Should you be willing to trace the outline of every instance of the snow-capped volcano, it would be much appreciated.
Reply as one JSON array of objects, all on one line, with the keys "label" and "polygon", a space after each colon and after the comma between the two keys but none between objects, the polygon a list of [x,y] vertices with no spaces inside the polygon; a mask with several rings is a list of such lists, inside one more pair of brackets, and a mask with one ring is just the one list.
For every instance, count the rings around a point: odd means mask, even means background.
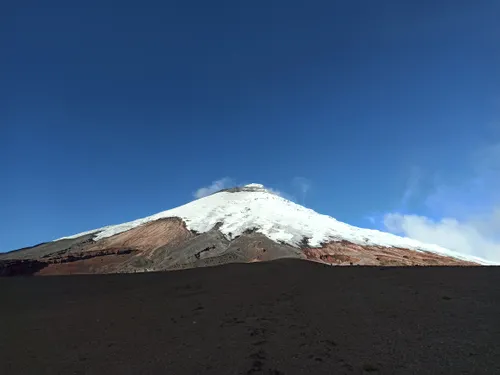
[{"label": "snow-capped volcano", "polygon": [[218,229],[229,241],[252,229],[275,242],[297,247],[306,245],[315,248],[331,242],[346,241],[357,245],[401,248],[434,253],[439,255],[482,264],[489,264],[485,260],[461,254],[435,245],[422,243],[418,241],[375,230],[358,228],[339,221],[327,215],[323,215],[276,195],[260,184],[253,183],[237,188],[226,189],[176,208],[130,222],[105,227],[63,238],[72,239],[93,233],[93,241],[98,241],[160,219],[179,218],[183,220],[189,230],[198,233],[207,233],[219,224]]},{"label": "snow-capped volcano", "polygon": [[179,207],[126,223],[108,226],[0,255],[0,275],[34,274],[47,275],[60,274],[138,272],[170,270],[235,263],[245,263],[287,258],[303,259],[330,265],[369,265],[402,266],[427,265],[458,265],[462,266],[492,264],[484,260],[465,255],[434,245],[424,243],[375,230],[358,228],[321,214],[290,201],[259,184],[248,185],[222,190]]}]

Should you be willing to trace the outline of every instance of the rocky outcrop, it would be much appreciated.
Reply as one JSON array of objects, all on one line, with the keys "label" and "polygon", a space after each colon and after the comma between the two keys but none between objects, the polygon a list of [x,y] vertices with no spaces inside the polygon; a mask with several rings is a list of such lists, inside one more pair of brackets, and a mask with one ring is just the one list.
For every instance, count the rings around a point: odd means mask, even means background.
[{"label": "rocky outcrop", "polygon": [[22,259],[15,259],[11,260],[0,260],[0,277],[11,276],[31,276],[37,273],[48,265],[47,263],[40,261],[36,260]]},{"label": "rocky outcrop", "polygon": [[41,244],[31,247],[21,249],[2,254],[0,254],[0,260],[15,259],[33,259],[48,258],[57,254],[61,254],[69,252],[80,252],[90,244],[93,242],[93,235],[85,235],[72,239],[63,239],[51,242]]},{"label": "rocky outcrop", "polygon": [[81,274],[94,274],[117,273],[123,272],[124,266],[130,259],[133,259],[137,252],[130,249],[109,249],[105,250],[84,252],[79,254],[73,254],[47,259],[46,267],[39,270],[35,275],[58,275]]},{"label": "rocky outcrop", "polygon": [[[43,257],[40,259],[22,259],[0,260],[0,276],[27,276],[38,275],[88,273],[108,273],[114,270],[109,265],[116,263],[119,258],[122,262],[126,259],[131,257],[136,251],[128,249],[105,249],[107,250],[91,251],[76,253],[55,254],[51,257]],[[119,271],[118,267],[115,271]]]}]

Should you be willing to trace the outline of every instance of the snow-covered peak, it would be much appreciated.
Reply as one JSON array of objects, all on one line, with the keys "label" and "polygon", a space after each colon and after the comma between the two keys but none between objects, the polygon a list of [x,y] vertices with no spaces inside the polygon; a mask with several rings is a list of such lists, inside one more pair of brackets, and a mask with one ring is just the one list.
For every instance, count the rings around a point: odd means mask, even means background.
[{"label": "snow-covered peak", "polygon": [[[275,241],[297,246],[307,239],[309,246],[316,247],[326,242],[343,240],[362,245],[373,245],[404,248],[420,251],[428,251],[442,255],[485,264],[490,262],[474,257],[463,255],[436,245],[425,244],[418,241],[375,230],[358,228],[338,221],[330,216],[320,214],[269,192],[261,184],[251,184],[238,188],[228,189],[196,200],[182,206],[147,217],[126,223],[109,226],[85,233],[96,233],[94,240],[105,238],[131,229],[148,222],[164,218],[178,217],[184,220],[188,229],[202,233],[211,230],[217,223],[222,223],[219,230],[230,239],[240,235],[247,229],[254,229]],[[76,238],[83,234],[78,234],[67,238]]]},{"label": "snow-covered peak", "polygon": [[267,189],[264,185],[256,183],[252,183],[242,186],[223,189],[213,194],[217,194],[221,192],[228,192],[232,193],[243,192],[263,192],[271,194],[277,194],[271,189]]},{"label": "snow-covered peak", "polygon": [[264,185],[256,183],[251,183],[243,186],[246,188],[249,188],[264,189]]}]

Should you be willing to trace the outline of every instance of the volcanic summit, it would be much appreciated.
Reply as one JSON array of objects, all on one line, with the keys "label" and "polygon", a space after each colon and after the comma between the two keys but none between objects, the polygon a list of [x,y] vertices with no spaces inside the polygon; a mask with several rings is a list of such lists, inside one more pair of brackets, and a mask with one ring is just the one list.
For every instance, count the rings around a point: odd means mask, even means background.
[{"label": "volcanic summit", "polygon": [[243,263],[265,261],[281,258],[297,258],[334,265],[473,265],[486,264],[485,260],[460,254],[436,245],[427,244],[380,231],[355,227],[309,209],[277,195],[260,184],[253,184],[222,190],[179,207],[129,222],[103,227],[0,255],[1,272],[8,275],[25,274],[125,273],[170,270],[217,265],[228,263]]}]

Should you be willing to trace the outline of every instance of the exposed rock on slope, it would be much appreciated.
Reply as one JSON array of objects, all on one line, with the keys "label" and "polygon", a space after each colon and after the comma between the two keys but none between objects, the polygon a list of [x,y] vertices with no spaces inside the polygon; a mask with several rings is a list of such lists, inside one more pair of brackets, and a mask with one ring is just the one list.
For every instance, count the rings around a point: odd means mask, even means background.
[{"label": "exposed rock on slope", "polygon": [[[45,275],[52,274],[138,272],[180,269],[215,265],[234,262],[248,262],[265,261],[280,258],[300,258],[333,265],[465,265],[486,264],[483,260],[462,255],[435,245],[430,245],[382,232],[354,227],[291,202],[268,191],[262,185],[251,184],[243,187],[228,189],[161,213],[127,223],[105,227],[32,247],[0,255],[4,274],[33,273]],[[36,267],[28,267],[29,261],[37,262]]]},{"label": "exposed rock on slope", "polygon": [[331,242],[319,248],[305,248],[304,252],[308,259],[317,261],[333,265],[354,265],[373,266],[377,265],[390,266],[416,266],[445,265],[454,266],[479,265],[476,263],[472,262],[450,257],[444,257],[440,255],[429,252],[410,251],[403,248],[375,246],[364,246],[355,244],[345,241],[339,242]]}]

